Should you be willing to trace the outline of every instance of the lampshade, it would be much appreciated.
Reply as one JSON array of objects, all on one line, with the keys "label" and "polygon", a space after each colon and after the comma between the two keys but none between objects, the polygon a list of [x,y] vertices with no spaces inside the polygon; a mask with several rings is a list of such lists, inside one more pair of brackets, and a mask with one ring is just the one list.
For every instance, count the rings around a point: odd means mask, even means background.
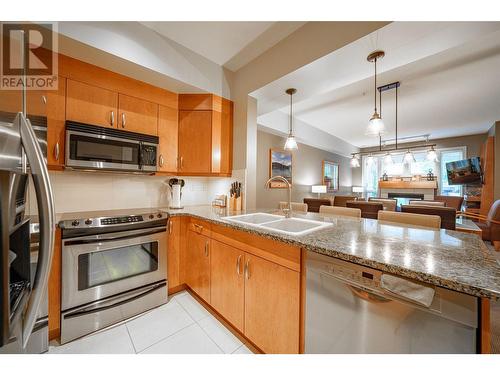
[{"label": "lampshade", "polygon": [[360,167],[359,158],[355,155],[353,155],[350,161],[350,166],[354,168]]},{"label": "lampshade", "polygon": [[409,149],[405,154],[404,157],[404,163],[409,164],[416,161],[414,156]]},{"label": "lampshade", "polygon": [[363,193],[363,187],[361,186],[352,186],[352,192],[355,193]]},{"label": "lampshade", "polygon": [[429,149],[426,156],[427,160],[431,161],[438,162],[438,159],[437,154],[433,147],[431,147],[430,151]]},{"label": "lampshade", "polygon": [[366,133],[366,135],[371,136],[378,136],[384,134],[385,130],[385,126],[383,121],[380,116],[377,112],[375,112],[370,119]]},{"label": "lampshade", "polygon": [[393,164],[393,160],[391,155],[392,154],[388,153],[384,156],[383,161],[385,165],[391,165]]},{"label": "lampshade", "polygon": [[286,150],[294,150],[298,149],[298,146],[294,136],[293,135],[289,135],[287,138],[284,148]]},{"label": "lampshade", "polygon": [[327,186],[325,185],[313,185],[311,189],[312,193],[326,193],[327,191]]}]

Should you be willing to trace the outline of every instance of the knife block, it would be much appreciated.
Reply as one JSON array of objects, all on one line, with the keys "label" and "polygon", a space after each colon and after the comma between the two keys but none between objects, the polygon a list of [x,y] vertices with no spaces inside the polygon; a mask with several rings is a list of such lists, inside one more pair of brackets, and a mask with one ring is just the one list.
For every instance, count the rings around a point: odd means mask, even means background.
[{"label": "knife block", "polygon": [[233,196],[231,196],[229,202],[229,207],[231,211],[241,211],[242,205],[242,201],[241,196],[237,198]]}]

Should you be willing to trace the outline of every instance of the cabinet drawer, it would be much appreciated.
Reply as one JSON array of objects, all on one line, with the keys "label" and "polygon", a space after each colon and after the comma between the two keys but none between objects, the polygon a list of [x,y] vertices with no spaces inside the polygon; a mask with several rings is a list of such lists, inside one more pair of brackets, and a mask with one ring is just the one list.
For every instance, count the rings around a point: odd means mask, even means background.
[{"label": "cabinet drawer", "polygon": [[211,224],[205,221],[198,219],[194,218],[190,218],[190,220],[188,226],[188,230],[192,231],[198,234],[201,234],[205,236],[211,236]]}]

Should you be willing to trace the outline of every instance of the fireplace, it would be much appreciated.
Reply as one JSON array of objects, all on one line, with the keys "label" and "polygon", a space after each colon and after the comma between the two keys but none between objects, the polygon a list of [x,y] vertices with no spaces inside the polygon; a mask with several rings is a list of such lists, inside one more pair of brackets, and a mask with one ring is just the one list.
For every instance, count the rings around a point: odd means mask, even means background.
[{"label": "fireplace", "polygon": [[424,198],[424,194],[414,193],[391,192],[390,192],[386,194],[388,198],[395,199],[397,200],[397,206],[400,207],[409,203],[409,200],[423,200]]}]

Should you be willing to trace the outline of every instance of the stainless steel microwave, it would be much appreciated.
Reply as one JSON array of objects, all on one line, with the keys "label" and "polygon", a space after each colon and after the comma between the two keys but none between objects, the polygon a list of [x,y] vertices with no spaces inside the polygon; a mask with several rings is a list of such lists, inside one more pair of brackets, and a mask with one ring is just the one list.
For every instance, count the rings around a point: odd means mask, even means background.
[{"label": "stainless steel microwave", "polygon": [[157,171],[157,161],[158,137],[150,135],[91,125],[66,120],[66,144],[65,163],[66,167],[78,169],[107,170],[146,173],[152,173]]}]

